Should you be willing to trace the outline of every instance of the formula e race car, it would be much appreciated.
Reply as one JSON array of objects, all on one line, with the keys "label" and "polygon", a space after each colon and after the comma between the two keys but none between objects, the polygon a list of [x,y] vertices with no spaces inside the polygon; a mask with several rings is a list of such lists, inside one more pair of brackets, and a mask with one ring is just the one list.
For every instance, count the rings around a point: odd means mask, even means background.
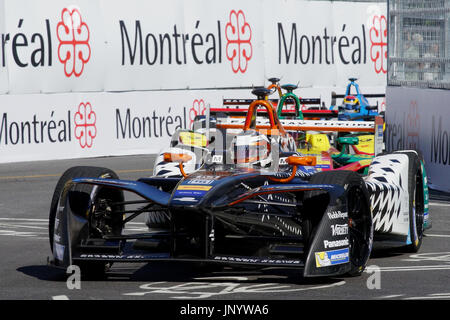
[{"label": "formula e race car", "polygon": [[[278,78],[271,78],[268,80],[272,83],[266,88],[270,91],[267,97],[267,99],[277,111],[276,111],[279,119],[287,119],[293,118],[302,120],[305,119],[323,119],[338,118],[338,110],[328,110],[320,98],[301,98],[292,92],[298,88],[298,85],[288,84],[280,85]],[[236,117],[244,117],[247,113],[247,108],[254,99],[245,99],[223,98],[223,107],[211,108],[211,115],[214,116],[221,113],[231,114]],[[277,91],[279,98],[270,98],[269,96]]]},{"label": "formula e race car", "polygon": [[[364,96],[360,90],[359,86],[356,82],[357,78],[349,78],[350,83],[347,86],[346,91],[344,95],[339,95],[332,92],[332,100],[330,109],[336,110],[336,98],[344,98],[341,106],[337,107],[338,111],[338,120],[365,121],[369,120],[373,120],[377,116],[382,116],[385,114],[382,112],[378,113],[378,105],[370,105],[367,98],[378,98],[385,97],[385,94],[365,94]],[[355,93],[352,93],[352,88],[355,88]]]},{"label": "formula e race car", "polygon": [[[382,241],[401,246],[415,252],[419,250],[422,240],[424,203],[421,165],[417,154],[411,150],[376,156],[370,163],[337,167],[327,171],[318,170],[317,157],[297,154],[295,142],[289,134],[289,123],[285,127],[266,98],[269,90],[262,88],[253,91],[257,98],[250,106],[244,124],[231,123],[218,119],[213,132],[206,132],[207,145],[189,143],[185,145],[179,139],[158,158],[154,170],[160,174],[134,181],[118,179],[117,175],[109,169],[93,167],[74,167],[67,170],[57,183],[52,200],[49,218],[49,234],[53,265],[64,268],[74,264],[80,266],[84,275],[100,275],[113,262],[185,261],[225,265],[245,265],[265,267],[291,267],[301,269],[305,277],[344,275],[358,275],[363,272],[371,253],[375,228]],[[143,213],[152,215],[164,213],[157,229],[154,225],[145,233],[129,233],[124,226]],[[221,132],[228,129],[241,130],[229,136],[231,143],[227,144]],[[127,200],[126,193],[134,193],[140,200]],[[327,125],[319,121],[307,125],[319,128]],[[365,167],[369,167],[367,175],[359,174]],[[295,123],[290,126],[306,126],[306,123]],[[258,108],[265,108],[265,113],[258,114]],[[353,123],[343,120],[347,127]]]}]

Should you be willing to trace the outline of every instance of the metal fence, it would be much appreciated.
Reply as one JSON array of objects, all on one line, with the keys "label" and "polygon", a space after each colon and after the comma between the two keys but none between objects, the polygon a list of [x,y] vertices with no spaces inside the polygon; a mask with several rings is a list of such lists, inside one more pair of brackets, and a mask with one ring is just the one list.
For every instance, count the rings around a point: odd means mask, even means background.
[{"label": "metal fence", "polygon": [[450,0],[388,0],[389,21],[388,60],[388,85],[407,86],[450,89]]}]

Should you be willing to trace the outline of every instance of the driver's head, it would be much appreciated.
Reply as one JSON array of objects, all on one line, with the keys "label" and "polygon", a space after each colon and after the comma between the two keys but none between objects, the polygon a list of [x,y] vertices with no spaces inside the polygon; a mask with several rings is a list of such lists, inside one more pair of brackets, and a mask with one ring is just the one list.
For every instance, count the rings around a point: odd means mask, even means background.
[{"label": "driver's head", "polygon": [[232,141],[230,150],[232,159],[236,165],[246,167],[260,166],[263,167],[270,165],[271,161],[270,152],[270,142],[266,136],[255,131],[249,130],[240,135],[235,136]]},{"label": "driver's head", "polygon": [[357,97],[353,96],[346,96],[344,99],[343,103],[345,110],[346,111],[359,109],[359,101]]}]

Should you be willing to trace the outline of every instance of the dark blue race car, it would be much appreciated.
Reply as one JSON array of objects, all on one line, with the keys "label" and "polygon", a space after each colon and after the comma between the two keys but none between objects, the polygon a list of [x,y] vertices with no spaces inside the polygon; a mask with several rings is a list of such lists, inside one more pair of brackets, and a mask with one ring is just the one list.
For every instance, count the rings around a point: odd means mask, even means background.
[{"label": "dark blue race car", "polygon": [[[381,241],[390,245],[403,246],[410,252],[418,252],[422,242],[425,208],[423,173],[418,155],[411,151],[382,154],[355,166],[343,166],[327,171],[321,171],[321,157],[298,155],[295,143],[266,98],[268,89],[254,89],[258,98],[250,106],[244,125],[218,123],[205,134],[208,144],[185,143],[184,138],[157,157],[154,176],[141,178],[136,181],[122,180],[110,169],[95,167],[74,167],[67,170],[58,181],[52,198],[49,219],[49,236],[52,253],[51,265],[63,268],[73,265],[80,266],[83,276],[100,276],[115,262],[177,261],[224,266],[289,267],[300,269],[304,277],[345,275],[358,275],[363,272],[370,256],[375,233]],[[142,214],[148,215],[147,230],[139,233],[126,227]],[[229,135],[225,132],[226,126],[239,132]],[[266,107],[266,113],[257,112],[262,107]]]}]

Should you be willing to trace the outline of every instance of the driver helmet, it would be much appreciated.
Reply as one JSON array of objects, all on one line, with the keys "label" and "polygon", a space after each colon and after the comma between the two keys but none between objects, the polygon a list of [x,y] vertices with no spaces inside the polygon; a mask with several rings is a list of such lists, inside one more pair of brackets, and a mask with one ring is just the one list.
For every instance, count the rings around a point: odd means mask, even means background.
[{"label": "driver helmet", "polygon": [[271,164],[270,140],[266,136],[255,131],[246,131],[245,133],[233,137],[230,150],[232,160],[238,167],[254,167],[256,166],[265,167]]},{"label": "driver helmet", "polygon": [[343,103],[345,111],[356,112],[358,111],[359,107],[359,101],[357,97],[353,96],[346,96],[344,99]]},{"label": "driver helmet", "polygon": [[[207,126],[207,120],[205,115],[197,115],[194,119],[193,123],[192,124],[192,129],[196,132],[204,132]],[[217,121],[215,117],[210,117],[209,122],[209,128],[212,129],[216,128],[216,125]]]}]

